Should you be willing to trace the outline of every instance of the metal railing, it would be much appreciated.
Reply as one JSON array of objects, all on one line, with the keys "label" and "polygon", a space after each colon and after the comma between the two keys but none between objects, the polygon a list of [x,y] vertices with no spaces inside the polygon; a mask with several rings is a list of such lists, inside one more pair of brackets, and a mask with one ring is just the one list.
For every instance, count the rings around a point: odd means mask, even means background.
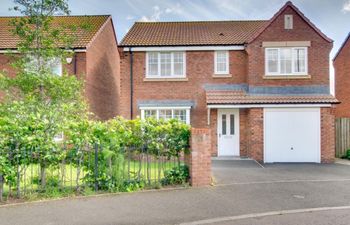
[{"label": "metal railing", "polygon": [[80,193],[95,192],[129,191],[151,187],[157,187],[164,184],[165,171],[170,170],[183,164],[183,157],[169,157],[166,150],[150,152],[148,146],[136,147],[122,147],[117,150],[112,150],[96,144],[77,149],[72,146],[49,150],[49,152],[38,149],[28,150],[21,150],[15,147],[9,150],[0,149],[0,154],[6,161],[10,170],[5,174],[0,174],[0,201],[15,198],[32,198],[38,196],[50,197],[63,196]]}]

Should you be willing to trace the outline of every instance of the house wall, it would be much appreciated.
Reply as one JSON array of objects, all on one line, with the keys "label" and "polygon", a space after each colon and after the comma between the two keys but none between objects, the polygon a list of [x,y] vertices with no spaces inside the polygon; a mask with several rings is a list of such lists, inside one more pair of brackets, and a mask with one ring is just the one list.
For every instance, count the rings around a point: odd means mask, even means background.
[{"label": "house wall", "polygon": [[[328,42],[323,38],[300,17],[291,7],[287,7],[284,12],[279,15],[261,35],[256,38],[253,42],[248,45],[247,50],[249,59],[248,82],[251,85],[257,85],[261,86],[265,85],[270,86],[311,85],[325,85],[329,86],[329,54],[332,48],[333,44]],[[262,42],[278,42],[280,41],[311,41],[311,45],[308,49],[308,74],[312,78],[292,79],[264,79],[265,71],[265,49],[262,45]],[[293,29],[289,30],[284,29],[284,15],[286,14],[293,15]]]},{"label": "house wall", "polygon": [[[145,62],[146,56],[145,52],[133,52],[133,84],[134,88],[133,107],[134,114],[133,117],[140,116],[140,111],[137,106],[137,101],[144,100],[192,100],[196,103],[191,112],[191,124],[195,127],[207,127],[207,111],[204,86],[206,84],[237,84],[246,83],[247,65],[247,54],[243,51],[230,51],[230,72],[233,76],[229,78],[214,78],[214,51],[192,51],[186,53],[186,68],[188,81],[144,81],[146,71]],[[120,114],[126,118],[130,118],[130,53],[124,52],[121,62],[121,83]]]},{"label": "house wall", "polygon": [[120,62],[117,44],[115,37],[113,25],[111,20],[108,20],[104,26],[103,26],[94,40],[90,44],[87,49],[86,56],[86,68],[87,72],[86,77],[86,94],[90,109],[100,119],[109,119],[115,117],[118,113],[118,100],[120,95],[119,90],[119,84]]},{"label": "house wall", "polygon": [[335,111],[335,115],[337,118],[342,117],[350,117],[350,103],[349,99],[350,93],[350,38],[349,38],[336,58],[333,64],[334,64],[335,76],[335,96],[341,103],[337,106]]}]

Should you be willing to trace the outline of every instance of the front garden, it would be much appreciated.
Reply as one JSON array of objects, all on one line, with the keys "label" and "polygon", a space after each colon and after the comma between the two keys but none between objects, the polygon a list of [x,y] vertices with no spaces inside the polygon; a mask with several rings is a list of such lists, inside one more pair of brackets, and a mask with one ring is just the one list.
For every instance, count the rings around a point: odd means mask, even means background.
[{"label": "front garden", "polygon": [[7,57],[17,75],[9,75],[6,70],[0,72],[0,202],[18,199],[33,199],[88,194],[99,192],[133,191],[148,188],[158,188],[165,185],[185,184],[188,179],[188,169],[183,162],[184,155],[189,149],[189,141],[190,131],[189,126],[176,120],[158,121],[151,118],[146,120],[127,120],[116,118],[106,121],[102,121],[90,112],[85,96],[85,74],[69,74],[64,65],[75,55],[72,46],[76,42],[74,33],[85,33],[93,25],[88,23],[80,24],[52,24],[55,15],[69,15],[67,0],[45,0],[41,1],[33,0],[21,1],[15,0],[13,9],[25,17],[14,18],[9,25],[14,39],[18,41],[16,52],[9,49]]},{"label": "front garden", "polygon": [[0,194],[1,201],[9,201],[17,199],[23,199],[27,200],[45,198],[59,197],[75,195],[86,195],[107,192],[127,192],[151,188],[158,188],[168,185],[183,185],[187,183],[189,176],[188,169],[183,160],[184,155],[189,149],[189,139],[190,133],[189,126],[176,120],[164,121],[157,121],[153,119],[143,120],[125,120],[121,118],[117,118],[105,122],[89,120],[81,124],[75,123],[64,136],[63,140],[57,142],[49,148],[45,145],[37,145],[35,134],[29,135],[20,142],[13,140],[2,128],[0,147]]}]

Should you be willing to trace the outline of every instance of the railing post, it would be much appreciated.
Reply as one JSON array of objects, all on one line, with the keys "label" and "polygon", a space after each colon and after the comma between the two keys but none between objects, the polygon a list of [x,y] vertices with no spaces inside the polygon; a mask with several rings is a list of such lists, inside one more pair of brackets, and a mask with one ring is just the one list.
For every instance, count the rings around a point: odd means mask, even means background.
[{"label": "railing post", "polygon": [[99,191],[98,190],[98,179],[97,181],[98,175],[98,144],[96,143],[95,142],[94,157],[95,155],[94,160],[94,178],[95,192]]}]

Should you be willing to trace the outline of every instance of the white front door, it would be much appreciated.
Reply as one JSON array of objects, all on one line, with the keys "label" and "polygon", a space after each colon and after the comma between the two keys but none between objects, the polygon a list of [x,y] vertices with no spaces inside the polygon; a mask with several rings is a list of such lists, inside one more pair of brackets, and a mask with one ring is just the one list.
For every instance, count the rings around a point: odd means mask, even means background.
[{"label": "white front door", "polygon": [[218,156],[239,156],[239,109],[218,109],[218,132],[217,130],[218,136]]}]

